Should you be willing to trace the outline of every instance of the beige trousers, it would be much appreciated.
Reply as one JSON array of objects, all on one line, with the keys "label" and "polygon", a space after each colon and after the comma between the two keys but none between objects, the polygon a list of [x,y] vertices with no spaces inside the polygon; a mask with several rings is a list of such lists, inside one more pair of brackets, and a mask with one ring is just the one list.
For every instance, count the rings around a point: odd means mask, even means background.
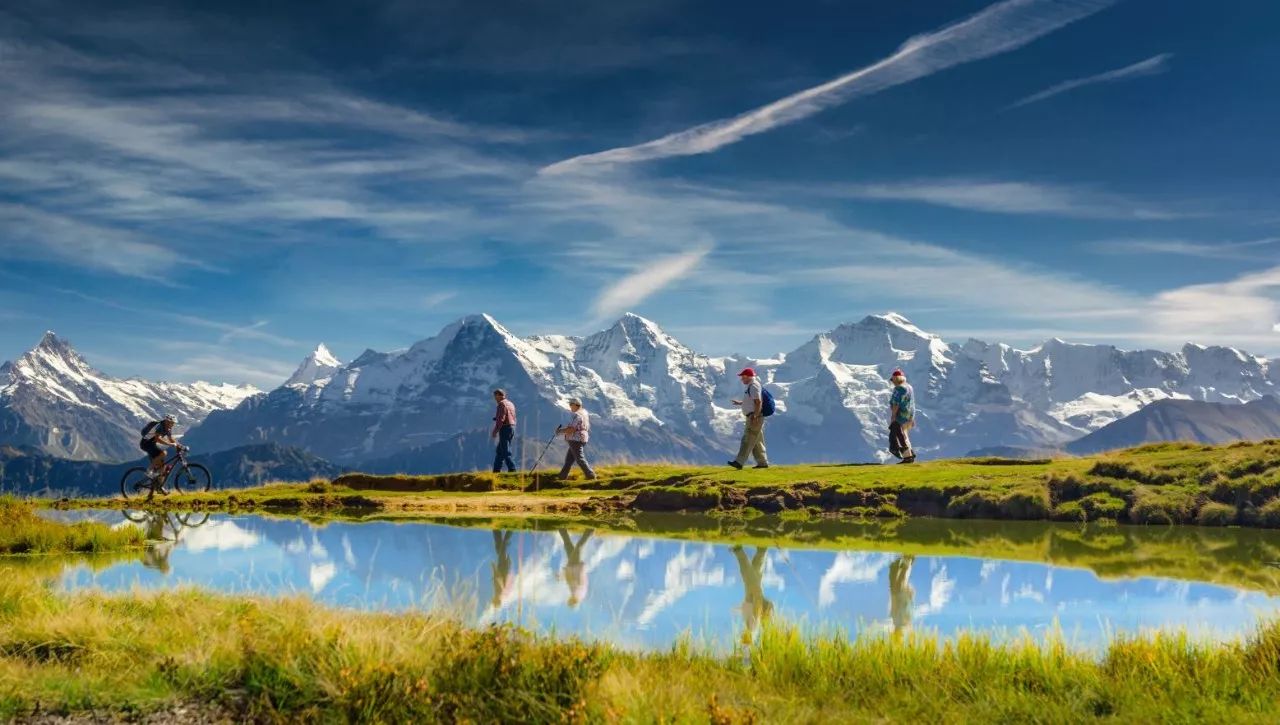
[{"label": "beige trousers", "polygon": [[768,465],[764,431],[764,420],[763,415],[752,419],[747,419],[738,454],[735,460],[744,466],[750,456],[754,457],[757,465]]}]

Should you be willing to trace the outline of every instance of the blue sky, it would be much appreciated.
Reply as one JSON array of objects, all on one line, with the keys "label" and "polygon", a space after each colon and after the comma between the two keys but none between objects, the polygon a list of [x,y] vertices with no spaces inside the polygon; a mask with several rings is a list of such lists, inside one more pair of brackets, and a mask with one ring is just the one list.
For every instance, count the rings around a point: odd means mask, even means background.
[{"label": "blue sky", "polygon": [[278,383],[319,340],[343,357],[406,346],[464,314],[487,311],[518,333],[588,334],[627,310],[649,316],[699,351],[764,355],[794,348],[818,330],[892,309],[934,332],[1030,345],[1049,337],[1169,349],[1191,340],[1280,355],[1280,95],[1280,5],[1264,0],[1219,3],[1083,0],[759,3],[644,1],[287,3],[113,4],[17,1],[0,8],[0,345],[0,359],[15,357],[51,328],[68,337],[104,370],[121,375]]}]

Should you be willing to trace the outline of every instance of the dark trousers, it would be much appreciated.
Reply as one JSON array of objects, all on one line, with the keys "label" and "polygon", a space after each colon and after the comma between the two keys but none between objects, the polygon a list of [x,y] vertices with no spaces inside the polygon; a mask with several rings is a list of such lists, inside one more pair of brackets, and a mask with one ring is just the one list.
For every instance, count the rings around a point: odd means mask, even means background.
[{"label": "dark trousers", "polygon": [[911,445],[908,436],[901,424],[896,421],[890,424],[889,433],[889,448],[891,455],[901,459],[912,456]]},{"label": "dark trousers", "polygon": [[562,468],[559,474],[559,478],[568,478],[575,463],[580,467],[587,479],[595,479],[596,475],[594,471],[587,460],[585,453],[585,443],[580,442],[568,441],[568,451]]},{"label": "dark trousers", "polygon": [[511,454],[511,446],[514,436],[514,427],[510,425],[504,425],[499,429],[498,442],[493,467],[493,472],[500,472],[504,464],[509,472],[516,472],[516,467]]}]

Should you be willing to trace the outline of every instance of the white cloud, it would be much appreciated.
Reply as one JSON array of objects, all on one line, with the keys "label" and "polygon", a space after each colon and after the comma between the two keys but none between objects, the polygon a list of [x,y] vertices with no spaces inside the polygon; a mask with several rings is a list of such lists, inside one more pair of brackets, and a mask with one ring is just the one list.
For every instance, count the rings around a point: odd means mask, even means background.
[{"label": "white cloud", "polygon": [[1081,87],[1097,84],[1108,83],[1161,74],[1168,70],[1168,61],[1173,54],[1165,53],[1144,60],[1125,67],[1085,77],[1068,80],[1054,85],[1041,91],[1023,98],[1008,106],[1006,110],[1032,104]]},{"label": "white cloud", "polygon": [[604,319],[626,311],[638,304],[648,297],[689,274],[702,262],[711,251],[710,246],[664,258],[649,263],[614,283],[598,296],[592,308],[598,320]]},{"label": "white cloud", "polygon": [[1083,218],[1160,220],[1179,218],[1188,214],[1158,208],[1122,197],[1069,186],[1015,181],[999,181],[968,179],[942,179],[913,181],[884,184],[869,184],[833,187],[827,192],[864,199],[918,202],[959,209],[1006,214],[1044,214]]},{"label": "white cloud", "polygon": [[561,173],[593,165],[635,162],[668,157],[708,153],[737,141],[810,116],[859,96],[868,95],[936,73],[951,67],[1011,51],[1112,4],[1110,0],[1005,0],[940,30],[910,38],[891,55],[868,66],[732,118],[710,122],[645,143],[575,157],[544,167],[543,173]]},{"label": "white cloud", "polygon": [[1155,332],[1165,335],[1179,335],[1189,342],[1219,341],[1228,344],[1242,345],[1244,339],[1273,338],[1280,315],[1280,265],[1257,272],[1246,274],[1226,282],[1192,285],[1163,292],[1151,300],[1152,320]]}]

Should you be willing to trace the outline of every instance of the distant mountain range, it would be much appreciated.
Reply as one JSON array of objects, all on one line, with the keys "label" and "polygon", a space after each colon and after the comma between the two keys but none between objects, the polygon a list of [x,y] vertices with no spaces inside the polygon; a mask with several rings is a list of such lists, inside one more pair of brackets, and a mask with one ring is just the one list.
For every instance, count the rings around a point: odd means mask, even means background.
[{"label": "distant mountain range", "polygon": [[111,462],[138,458],[138,429],[144,421],[170,411],[193,424],[183,440],[200,453],[269,443],[302,450],[341,466],[377,471],[436,472],[489,466],[493,451],[487,435],[493,409],[491,389],[505,387],[519,408],[522,456],[530,464],[565,415],[566,400],[578,396],[594,417],[592,454],[600,461],[721,462],[736,445],[741,413],[728,402],[742,393],[735,372],[752,365],[764,378],[780,404],[767,432],[771,457],[776,462],[882,460],[892,369],[902,367],[915,387],[920,416],[915,440],[929,457],[959,456],[975,450],[1058,450],[1160,400],[1185,400],[1237,406],[1280,392],[1280,363],[1231,348],[1187,345],[1177,352],[1137,351],[1052,340],[1028,350],[973,340],[952,344],[893,313],[868,317],[817,335],[792,352],[763,358],[706,356],[691,350],[651,321],[629,313],[607,329],[585,338],[551,335],[518,338],[487,314],[468,316],[404,350],[364,353],[344,364],[321,344],[282,386],[267,392],[229,385],[152,383],[111,378],[92,369],[66,342],[49,333],[32,352],[0,367],[0,444],[28,446],[53,457]]},{"label": "distant mountain range", "polygon": [[[31,447],[0,446],[0,493],[54,497],[67,496],[103,496],[118,495],[120,480],[126,470],[141,463],[141,456],[138,461],[115,464],[68,460],[44,454]],[[342,473],[343,469],[303,451],[271,444],[244,447],[208,454],[192,456],[191,460],[209,467],[216,488],[220,489],[250,486],[272,481],[305,481],[317,477],[330,479]]]},{"label": "distant mountain range", "polygon": [[183,428],[200,423],[212,410],[230,408],[260,391],[253,387],[199,382],[184,384],[113,378],[92,368],[68,343],[49,331],[37,346],[14,361],[0,365],[0,445],[30,446],[46,454],[72,460],[118,462],[141,457],[138,447],[141,426],[166,414],[175,414]]},{"label": "distant mountain range", "polygon": [[321,346],[281,388],[248,397],[234,409],[214,411],[187,439],[200,449],[212,450],[268,440],[303,448],[344,465],[369,469],[429,472],[488,466],[492,451],[485,435],[492,413],[491,389],[504,386],[519,407],[526,459],[531,461],[557,423],[564,420],[566,399],[579,396],[594,416],[593,450],[599,460],[666,460],[705,463],[721,461],[735,445],[740,413],[728,403],[742,392],[734,374],[743,366],[755,366],[779,401],[779,414],[771,420],[768,436],[771,458],[778,462],[876,460],[883,456],[891,371],[902,366],[915,386],[920,413],[916,439],[930,456],[954,456],[985,448],[1057,449],[1157,401],[1177,398],[1238,405],[1280,391],[1280,363],[1229,348],[1188,345],[1178,352],[1136,351],[1053,340],[1029,350],[971,340],[957,345],[923,331],[898,314],[874,316],[822,333],[792,352],[763,359],[739,356],[709,357],[689,349],[650,320],[628,314],[606,330],[584,338],[549,335],[518,338],[487,314],[454,321],[436,336],[394,353],[368,350],[351,363],[342,363]]},{"label": "distant mountain range", "polygon": [[1167,441],[1190,441],[1208,444],[1219,444],[1242,440],[1256,440],[1280,438],[1280,399],[1269,396],[1244,405],[1215,403],[1187,400],[1163,400],[1152,403],[1135,413],[1067,445],[1065,449],[1074,455],[1085,455],[1149,443]]}]

